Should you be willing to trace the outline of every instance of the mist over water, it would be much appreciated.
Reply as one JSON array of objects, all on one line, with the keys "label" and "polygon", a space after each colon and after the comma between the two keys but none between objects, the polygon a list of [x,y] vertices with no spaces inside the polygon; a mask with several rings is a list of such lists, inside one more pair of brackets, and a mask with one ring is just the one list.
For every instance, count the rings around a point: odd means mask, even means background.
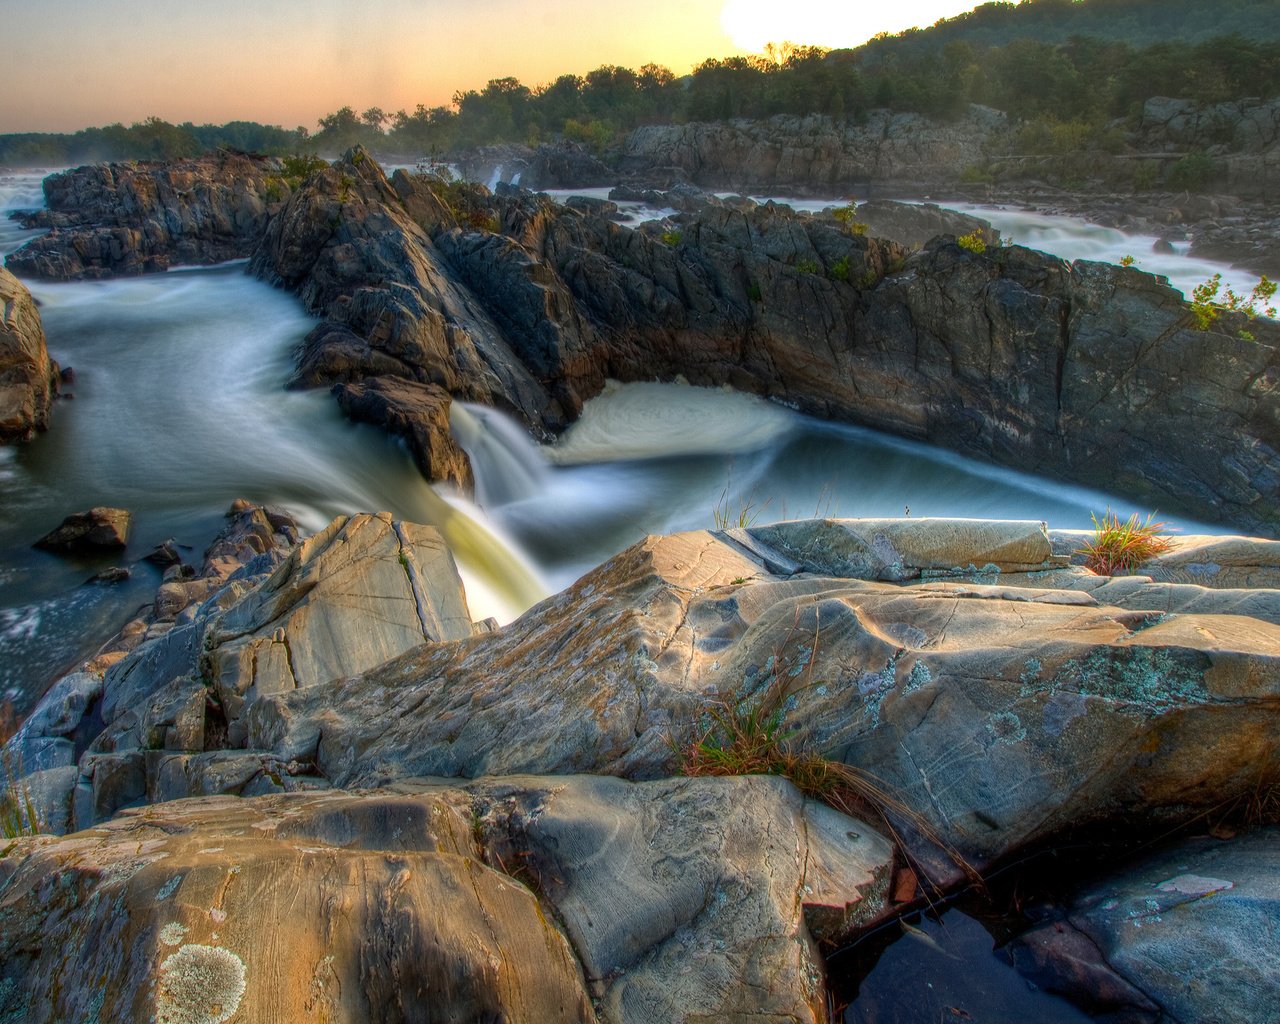
[{"label": "mist over water", "polygon": [[[52,429],[29,444],[0,449],[0,687],[25,707],[55,676],[91,652],[153,598],[159,573],[139,558],[167,537],[189,546],[188,560],[197,563],[235,497],[280,504],[314,530],[337,514],[381,510],[441,528],[461,565],[473,614],[508,620],[645,534],[713,527],[717,514],[735,523],[814,516],[935,516],[1031,518],[1062,527],[1088,527],[1090,511],[1132,509],[1112,497],[987,466],[870,431],[813,420],[750,396],[677,384],[611,385],[554,447],[538,448],[521,426],[493,409],[454,404],[453,428],[472,458],[477,480],[475,503],[438,491],[423,481],[403,447],[380,431],[347,422],[327,392],[285,392],[295,346],[314,324],[293,297],[247,277],[240,265],[105,282],[64,284],[27,282],[40,305],[52,357],[77,371],[70,398],[57,402]],[[95,505],[126,506],[136,516],[130,546],[123,555],[67,560],[29,547],[66,515]],[[37,176],[0,180],[0,204],[13,208],[39,204]],[[124,584],[84,586],[86,577],[117,563],[133,565],[133,578]],[[33,234],[0,217],[0,251],[10,251]]]}]

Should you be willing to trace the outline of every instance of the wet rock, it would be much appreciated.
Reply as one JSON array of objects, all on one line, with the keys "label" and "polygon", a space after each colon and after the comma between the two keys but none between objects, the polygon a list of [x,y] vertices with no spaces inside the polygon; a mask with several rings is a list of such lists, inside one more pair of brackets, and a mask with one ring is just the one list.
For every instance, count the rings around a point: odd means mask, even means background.
[{"label": "wet rock", "polygon": [[179,548],[184,547],[171,537],[158,545],[150,552],[143,556],[144,560],[162,567],[168,567],[182,562],[183,556]]},{"label": "wet rock", "polygon": [[88,583],[94,583],[110,585],[127,581],[131,576],[131,570],[126,567],[111,567],[100,572],[89,578]]},{"label": "wet rock", "polygon": [[474,489],[474,480],[469,460],[452,435],[449,424],[450,395],[437,385],[422,384],[396,377],[379,377],[363,384],[349,383],[336,385],[334,392],[343,411],[354,421],[372,423],[392,434],[404,438],[419,468],[428,480],[445,482],[468,494]]},{"label": "wet rock", "polygon": [[1280,886],[1274,868],[1280,845],[1280,834],[1272,827],[1225,842],[1207,838],[1185,841],[1078,892],[1064,917],[1049,921],[1018,939],[1011,949],[1015,964],[1038,985],[1071,999],[1092,1013],[1128,1014],[1117,1019],[1140,1021],[1275,1021],[1280,1000],[1280,947],[1275,924],[1280,917]]},{"label": "wet rock", "polygon": [[51,405],[59,387],[59,369],[49,358],[41,318],[29,291],[9,272],[0,267],[0,444],[29,439],[37,432],[48,428]]},{"label": "wet rock", "polygon": [[35,547],[62,552],[87,552],[126,547],[132,516],[128,510],[104,507],[95,507],[84,512],[70,515],[54,530],[35,542]]}]

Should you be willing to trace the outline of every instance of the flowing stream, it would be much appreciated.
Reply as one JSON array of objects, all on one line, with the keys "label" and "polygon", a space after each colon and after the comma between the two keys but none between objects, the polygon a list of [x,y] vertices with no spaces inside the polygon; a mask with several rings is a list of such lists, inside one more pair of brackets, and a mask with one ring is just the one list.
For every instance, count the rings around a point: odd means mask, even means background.
[{"label": "flowing stream", "polygon": [[[77,372],[68,397],[56,403],[52,429],[29,444],[0,449],[0,691],[24,709],[58,673],[91,652],[153,596],[159,575],[140,557],[167,537],[189,546],[196,563],[235,497],[287,506],[312,530],[336,514],[380,510],[441,527],[460,562],[473,614],[507,620],[645,534],[715,526],[717,518],[735,523],[812,516],[959,516],[1040,519],[1060,527],[1088,527],[1090,513],[1131,507],[1114,497],[985,465],[867,430],[810,419],[751,396],[678,384],[611,385],[555,446],[540,449],[518,425],[494,410],[455,404],[453,428],[472,457],[478,486],[474,503],[424,483],[401,445],[373,428],[348,424],[326,392],[285,392],[293,349],[314,323],[293,297],[246,276],[242,264],[106,282],[62,284],[27,282],[40,304],[51,356]],[[125,555],[68,559],[29,547],[68,514],[97,504],[127,507],[136,517]],[[39,205],[39,175],[0,179],[0,211]],[[91,575],[114,564],[129,564],[134,576],[122,585],[84,584]],[[0,217],[0,254],[37,234]],[[1099,237],[1107,233],[1058,218],[1061,237]],[[1183,529],[1213,529],[1182,521]]]}]

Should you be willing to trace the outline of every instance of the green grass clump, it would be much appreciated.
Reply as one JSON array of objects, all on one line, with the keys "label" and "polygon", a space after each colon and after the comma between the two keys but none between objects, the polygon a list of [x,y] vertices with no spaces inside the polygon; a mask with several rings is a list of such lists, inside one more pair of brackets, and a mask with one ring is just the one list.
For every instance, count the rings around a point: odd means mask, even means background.
[{"label": "green grass clump", "polygon": [[682,239],[682,232],[678,230],[669,230],[662,233],[661,238],[664,243],[669,246],[674,247],[678,246]]},{"label": "green grass clump", "polygon": [[1112,576],[1128,573],[1143,563],[1168,551],[1172,546],[1172,540],[1163,534],[1168,524],[1161,522],[1153,522],[1154,512],[1143,523],[1135,513],[1122,523],[1110,509],[1099,519],[1091,514],[1094,525],[1094,537],[1075,552],[1084,556],[1086,567],[1099,575]]},{"label": "green grass clump", "polygon": [[818,274],[822,269],[819,263],[815,260],[811,258],[802,258],[795,263],[795,268],[799,273],[814,274]]}]

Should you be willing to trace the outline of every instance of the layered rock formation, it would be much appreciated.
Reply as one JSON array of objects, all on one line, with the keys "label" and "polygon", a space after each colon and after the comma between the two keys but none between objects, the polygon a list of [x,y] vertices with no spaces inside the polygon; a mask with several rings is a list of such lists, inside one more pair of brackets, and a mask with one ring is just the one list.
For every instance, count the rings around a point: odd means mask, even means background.
[{"label": "layered rock formation", "polygon": [[[498,779],[466,786],[418,785],[399,792],[358,796],[339,793],[189,802],[129,815],[60,843],[23,841],[0,860],[0,1012],[21,1012],[24,1020],[113,1019],[287,1021],[315,1015],[334,1022],[486,1020],[641,1024],[772,1019],[819,1024],[826,1019],[817,939],[835,939],[882,913],[892,848],[868,826],[810,802],[778,778],[710,779],[633,784],[613,778]],[[84,967],[78,984],[57,968],[70,956]]]},{"label": "layered rock formation", "polygon": [[494,198],[483,189],[398,172],[391,180],[359,149],[305,182],[268,223],[251,269],[266,279],[296,291],[310,310],[327,319],[303,345],[296,382],[303,386],[336,385],[347,409],[407,437],[428,473],[466,485],[461,453],[444,429],[448,396],[497,406],[517,414],[539,438],[561,430],[608,380],[684,379],[763,394],[807,413],[859,423],[1003,465],[1105,488],[1153,506],[1272,534],[1280,527],[1274,496],[1280,486],[1276,369],[1280,330],[1270,321],[1224,315],[1207,331],[1196,330],[1179,292],[1137,270],[1081,261],[1072,264],[1013,245],[973,252],[944,237],[911,254],[897,244],[855,234],[834,218],[802,216],[780,206],[716,205],[683,214],[674,232],[632,231],[590,210],[568,208],[514,189]]},{"label": "layered rock formation", "polygon": [[38,431],[48,428],[52,403],[58,391],[58,366],[50,360],[40,316],[30,292],[9,272],[0,267],[0,444],[29,439]]},{"label": "layered rock formation", "polygon": [[33,240],[5,259],[7,267],[26,276],[65,280],[78,280],[164,271],[179,264],[210,264],[249,256],[265,229],[271,206],[289,192],[276,161],[225,152],[217,157],[180,160],[167,163],[125,163],[88,166],[48,176],[43,183],[48,208],[23,219],[27,227],[51,228],[50,234]]},{"label": "layered rock formation", "polygon": [[368,158],[354,158],[309,181],[277,218],[253,266],[258,272],[298,290],[310,307],[339,325],[315,331],[301,357],[302,377],[313,383],[392,375],[441,386],[454,395],[515,410],[536,434],[558,429],[611,379],[685,378],[696,384],[730,384],[820,416],[839,418],[947,447],[990,462],[1122,491],[1134,499],[1271,533],[1280,522],[1270,497],[1280,485],[1274,362],[1280,331],[1267,320],[1248,325],[1254,342],[1235,336],[1245,324],[1226,317],[1210,333],[1194,330],[1180,295],[1160,280],[1131,269],[1060,260],[1015,246],[974,253],[940,239],[914,255],[891,243],[851,234],[835,219],[797,216],[785,208],[705,207],[682,218],[677,243],[526,194],[468,196],[492,220],[482,229],[461,220],[427,180],[400,174],[388,183]]},{"label": "layered rock formation", "polygon": [[768,119],[648,126],[635,129],[625,143],[618,164],[619,171],[648,179],[677,176],[703,186],[742,191],[774,191],[829,194],[866,189],[869,184],[890,182],[901,195],[955,180],[965,167],[981,164],[989,137],[1004,126],[1004,114],[974,106],[966,117],[954,124],[940,124],[918,115],[873,111],[862,125],[820,116],[779,115]]},{"label": "layered rock formation", "polygon": [[[504,1013],[511,1021],[749,1019],[825,1020],[818,940],[843,941],[882,918],[902,856],[941,888],[1015,855],[1097,827],[1132,836],[1251,800],[1279,784],[1280,591],[1097,577],[1058,554],[1041,524],[942,520],[820,520],[646,539],[503,629],[470,624],[453,562],[434,531],[377,515],[342,519],[296,547],[285,536],[96,679],[80,673],[57,684],[6,752],[62,758],[19,782],[44,821],[87,830],[65,840],[20,840],[0,862],[0,1007],[36,1005],[59,1020],[98,1005],[164,1016],[204,1005],[172,979],[189,966],[229,980],[227,1002],[264,1018],[322,1004],[334,1020],[367,1020],[370,1006],[421,1007],[423,975],[467,1012]],[[708,707],[747,708],[775,700],[795,749],[822,752],[851,768],[872,826],[806,800],[782,779],[671,779],[689,742],[705,734]],[[1071,926],[1095,937],[1115,976],[1109,992],[1143,992],[1142,1013],[1205,1005],[1154,985],[1164,953],[1128,953],[1125,915],[1088,895]],[[1075,948],[1057,933],[1027,937],[1023,967],[1070,993]],[[93,962],[103,984],[51,988],[49,964],[91,947],[129,950],[128,956]],[[1238,563],[1280,572],[1274,543],[1233,539]],[[283,927],[329,939],[280,965],[274,951]],[[1243,919],[1235,910],[1213,925],[1208,942],[1239,941]],[[446,955],[484,919],[478,960]],[[246,506],[223,545],[236,545],[265,511]],[[122,808],[192,796],[205,798],[121,816]],[[394,968],[402,954],[420,964],[412,982]],[[377,785],[376,794],[328,790]],[[1210,541],[1187,542],[1188,560]]]}]

